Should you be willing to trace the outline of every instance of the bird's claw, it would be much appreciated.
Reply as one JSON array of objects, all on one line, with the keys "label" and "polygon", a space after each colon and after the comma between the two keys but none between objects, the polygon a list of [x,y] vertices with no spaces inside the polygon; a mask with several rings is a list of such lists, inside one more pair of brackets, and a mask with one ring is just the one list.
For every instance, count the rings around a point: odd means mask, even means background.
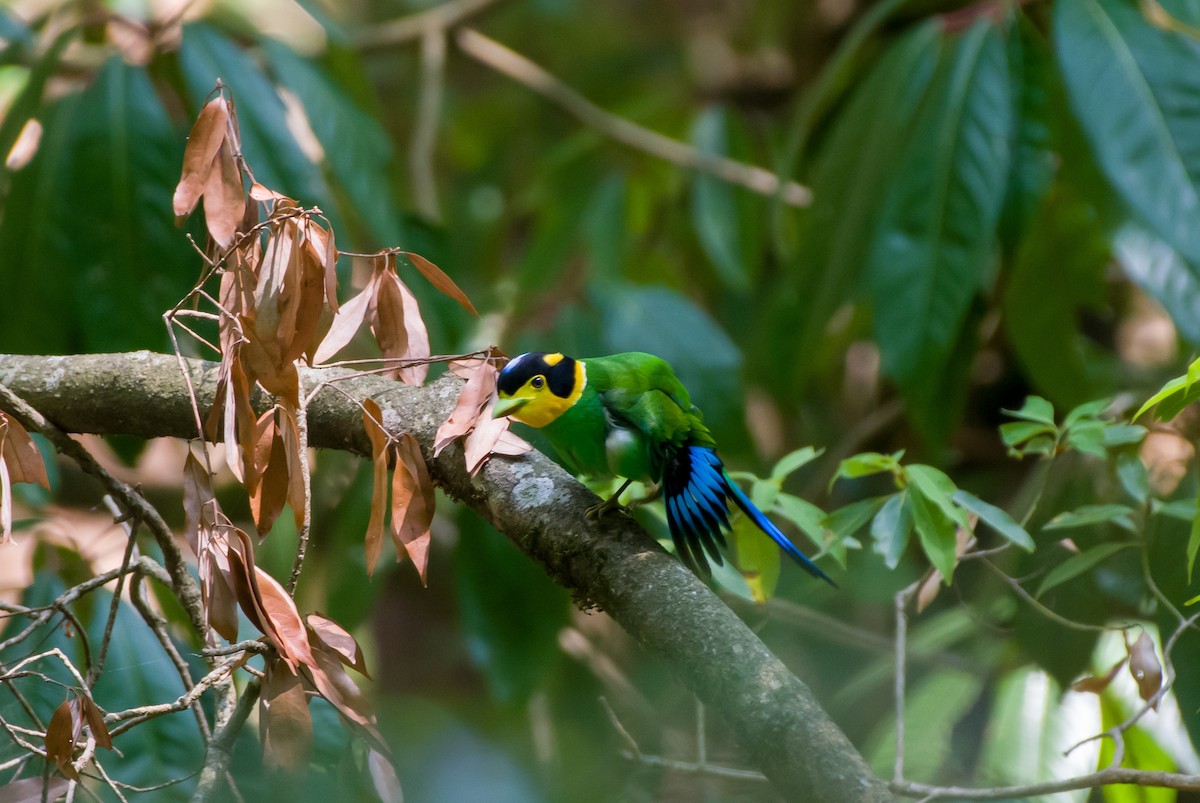
[{"label": "bird's claw", "polygon": [[589,520],[598,520],[609,512],[614,510],[627,515],[631,513],[631,508],[616,501],[616,496],[609,499],[588,507],[585,512],[585,517]]}]

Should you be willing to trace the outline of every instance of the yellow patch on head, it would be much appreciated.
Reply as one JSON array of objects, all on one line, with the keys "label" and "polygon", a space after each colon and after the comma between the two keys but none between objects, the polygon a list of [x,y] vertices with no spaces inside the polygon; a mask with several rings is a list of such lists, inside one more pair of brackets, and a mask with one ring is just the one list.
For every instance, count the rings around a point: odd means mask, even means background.
[{"label": "yellow patch on head", "polygon": [[[565,397],[555,395],[547,386],[544,375],[538,374],[532,377],[518,390],[510,396],[499,395],[503,398],[525,399],[529,401],[510,414],[512,418],[533,427],[540,428],[552,422],[575,404],[582,395],[586,382],[586,373],[583,362],[579,361],[575,365],[575,378],[574,385],[569,395]],[[562,360],[563,354],[547,355],[547,357],[557,357],[552,365]]]},{"label": "yellow patch on head", "polygon": [[564,356],[562,353],[547,353],[542,359],[545,364],[551,367],[557,364],[563,360]]}]

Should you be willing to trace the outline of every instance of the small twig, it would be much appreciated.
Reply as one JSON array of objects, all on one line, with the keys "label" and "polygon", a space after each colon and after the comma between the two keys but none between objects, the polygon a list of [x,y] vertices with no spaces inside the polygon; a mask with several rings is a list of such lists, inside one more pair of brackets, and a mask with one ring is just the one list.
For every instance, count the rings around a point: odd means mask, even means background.
[{"label": "small twig", "polygon": [[422,12],[398,18],[390,22],[375,26],[356,37],[355,44],[361,49],[371,49],[395,45],[416,40],[424,36],[429,31],[444,31],[493,4],[497,0],[450,0]]},{"label": "small twig", "polygon": [[812,193],[807,187],[792,181],[781,182],[779,177],[766,169],[698,150],[687,144],[644,127],[600,108],[546,70],[523,56],[471,28],[456,31],[456,43],[463,52],[485,65],[508,76],[557,104],[586,124],[615,140],[679,166],[707,173],[760,194],[778,198],[792,206],[807,207],[812,201]]},{"label": "small twig", "polygon": [[119,610],[125,581],[136,545],[136,523],[124,515],[111,496],[106,494],[102,501],[126,534],[126,544],[120,566],[121,570],[116,579],[117,583],[109,609],[104,631],[95,661],[90,664],[87,676],[87,688],[91,688],[102,673],[113,630]]},{"label": "small twig", "polygon": [[251,679],[247,684],[228,720],[218,728],[209,744],[204,764],[195,790],[191,799],[193,803],[203,803],[216,797],[222,780],[226,778],[233,746],[242,727],[257,703],[261,683],[256,679]]},{"label": "small twig", "polygon": [[84,472],[93,476],[129,511],[136,514],[149,528],[163,554],[163,558],[170,576],[172,589],[187,613],[195,632],[202,637],[206,627],[199,587],[189,572],[181,551],[171,530],[154,506],[149,503],[141,493],[112,475],[81,445],[0,382],[0,406],[12,412],[25,427],[41,434],[49,440],[59,452],[75,461]]},{"label": "small twig", "polygon": [[444,89],[446,53],[446,33],[444,29],[431,27],[424,32],[421,39],[421,65],[420,88],[415,128],[409,154],[409,166],[412,179],[416,206],[419,212],[430,220],[440,221],[440,213],[434,165],[434,157]]},{"label": "small twig", "polygon": [[240,652],[264,653],[269,651],[274,648],[260,640],[244,640],[236,643],[221,647],[214,647],[201,650],[201,654],[207,656],[219,656],[228,655]]},{"label": "small twig", "polygon": [[[301,528],[298,534],[297,550],[286,589],[289,594],[294,596],[307,551],[311,533],[312,513],[311,497],[312,493],[311,480],[311,471],[308,452],[308,430],[307,407],[302,403],[296,409],[296,415],[298,435],[298,458],[304,490],[304,497]],[[302,378],[298,378],[298,397],[304,399],[304,383]]]},{"label": "small twig", "polygon": [[924,582],[924,577],[896,593],[894,599],[895,630],[894,653],[895,658],[894,693],[896,743],[893,770],[893,782],[901,782],[904,776],[905,730],[906,661],[907,653],[907,606]]}]

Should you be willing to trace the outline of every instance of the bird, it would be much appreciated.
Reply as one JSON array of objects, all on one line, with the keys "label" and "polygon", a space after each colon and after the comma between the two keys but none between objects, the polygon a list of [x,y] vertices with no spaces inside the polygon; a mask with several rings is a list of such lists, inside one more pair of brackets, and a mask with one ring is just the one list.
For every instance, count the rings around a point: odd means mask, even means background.
[{"label": "bird", "polygon": [[727,547],[725,533],[731,531],[729,514],[734,505],[810,574],[836,587],[836,583],[808,557],[733,483],[717,453],[716,443],[685,388],[667,361],[645,352],[626,352],[603,357],[576,359],[557,352],[527,352],[508,361],[499,372],[492,416],[498,418],[506,416],[542,431],[565,464],[575,473],[598,478],[617,476],[626,480],[613,496],[589,509],[588,517],[597,517],[619,506],[618,497],[634,480],[655,484],[656,490],[636,504],[664,495],[668,525],[679,559],[700,577],[712,577],[709,561],[722,566],[721,547]]}]

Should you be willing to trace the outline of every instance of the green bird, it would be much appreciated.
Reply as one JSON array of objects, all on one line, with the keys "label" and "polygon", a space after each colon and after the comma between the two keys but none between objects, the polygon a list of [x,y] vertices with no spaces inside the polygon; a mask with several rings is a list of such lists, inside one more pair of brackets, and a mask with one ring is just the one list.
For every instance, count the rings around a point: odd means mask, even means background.
[{"label": "green bird", "polygon": [[733,503],[810,574],[837,585],[779,530],[730,478],[716,452],[716,444],[687,391],[667,362],[651,354],[634,352],[577,360],[559,353],[528,352],[509,361],[498,375],[494,417],[507,416],[543,431],[566,464],[577,473],[597,477],[619,476],[627,480],[611,498],[588,511],[593,516],[615,507],[619,496],[633,480],[654,483],[665,497],[668,525],[680,559],[699,574],[710,576],[709,558],[719,566],[724,562],[718,545],[726,546],[725,532],[731,530],[728,514]]}]

